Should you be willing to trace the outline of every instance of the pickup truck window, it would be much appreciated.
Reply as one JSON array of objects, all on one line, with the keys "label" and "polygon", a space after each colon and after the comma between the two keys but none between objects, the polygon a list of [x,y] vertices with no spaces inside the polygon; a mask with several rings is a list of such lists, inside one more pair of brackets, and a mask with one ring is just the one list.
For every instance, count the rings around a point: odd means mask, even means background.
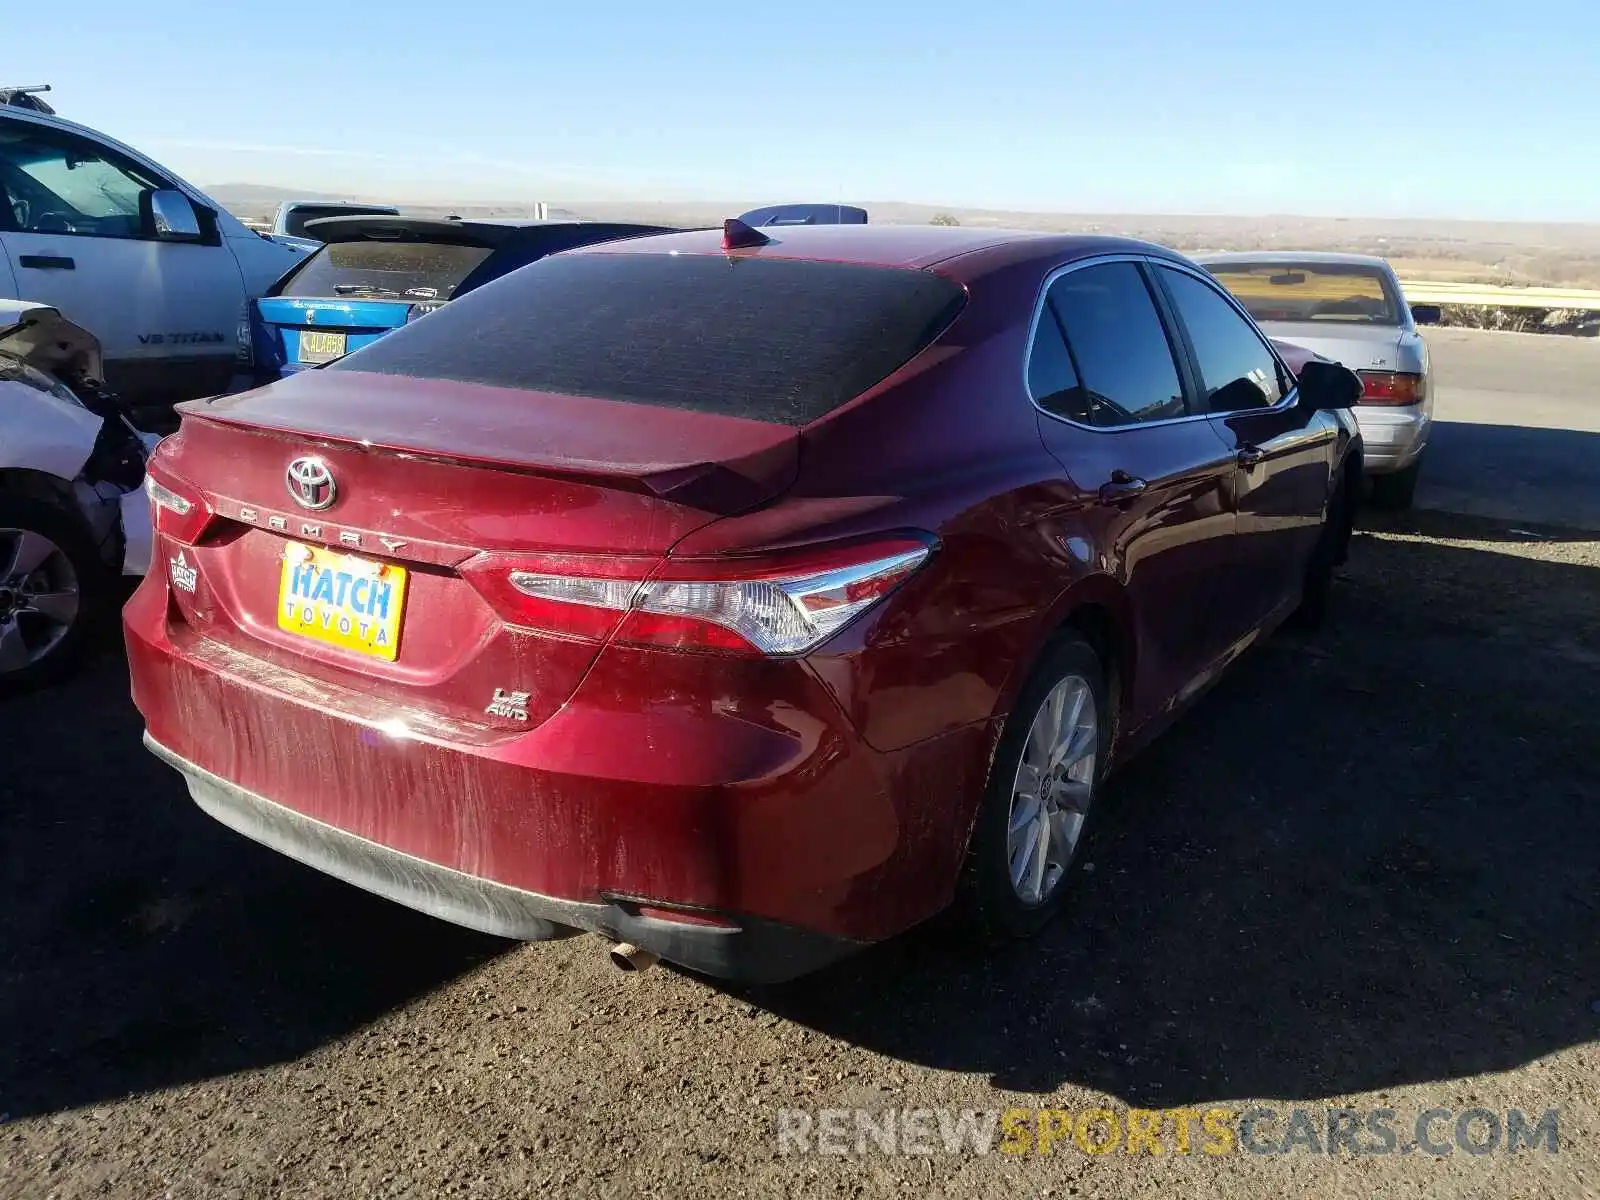
[{"label": "pickup truck window", "polygon": [[19,231],[138,239],[144,234],[139,204],[142,193],[166,185],[99,154],[77,138],[59,138],[51,132],[30,126],[0,124],[0,180],[15,228]]}]

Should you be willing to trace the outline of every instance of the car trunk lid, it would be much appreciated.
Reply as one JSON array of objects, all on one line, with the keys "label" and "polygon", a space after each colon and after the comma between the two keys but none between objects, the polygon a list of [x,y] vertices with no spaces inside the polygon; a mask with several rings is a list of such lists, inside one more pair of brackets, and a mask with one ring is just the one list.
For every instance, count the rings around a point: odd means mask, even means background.
[{"label": "car trunk lid", "polygon": [[1315,322],[1263,322],[1260,328],[1272,338],[1299,346],[1358,371],[1370,370],[1391,371],[1399,370],[1399,347],[1404,334],[1395,326],[1339,325]]},{"label": "car trunk lid", "polygon": [[[512,622],[481,582],[480,564],[527,560],[651,568],[683,536],[723,515],[744,510],[780,493],[796,473],[798,433],[792,428],[739,419],[545,393],[345,372],[311,371],[251,393],[181,406],[183,430],[163,447],[157,473],[215,514],[199,536],[164,541],[176,607],[191,631],[281,669],[283,684],[303,675],[389,701],[397,715],[412,711],[477,727],[523,728],[550,715],[571,695],[598,650],[598,641],[531,631]],[[283,613],[295,608],[294,570],[310,562],[333,593],[363,605],[393,591],[395,641],[382,650],[285,626]],[[333,482],[307,508],[288,473],[295,462],[314,461]]]}]

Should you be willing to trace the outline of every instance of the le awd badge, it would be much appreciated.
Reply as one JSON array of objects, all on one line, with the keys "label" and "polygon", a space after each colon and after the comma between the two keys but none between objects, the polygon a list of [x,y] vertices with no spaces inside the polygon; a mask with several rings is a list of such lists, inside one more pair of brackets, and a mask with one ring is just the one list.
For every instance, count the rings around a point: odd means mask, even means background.
[{"label": "le awd badge", "polygon": [[522,691],[506,691],[496,687],[492,700],[485,710],[486,714],[525,722],[529,720],[528,705],[531,693]]}]

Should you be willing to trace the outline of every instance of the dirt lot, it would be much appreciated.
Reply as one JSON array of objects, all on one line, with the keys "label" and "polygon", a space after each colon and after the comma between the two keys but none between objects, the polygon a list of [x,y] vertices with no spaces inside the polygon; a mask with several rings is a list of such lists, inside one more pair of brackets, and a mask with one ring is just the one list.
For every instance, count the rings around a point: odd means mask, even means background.
[{"label": "dirt lot", "polygon": [[[1504,525],[1423,515],[1406,527],[1360,534],[1331,630],[1308,643],[1281,638],[1254,656],[1110,789],[1068,919],[1031,947],[984,956],[936,926],[789,989],[741,995],[668,970],[623,977],[606,966],[592,937],[522,947],[462,932],[322,878],[213,826],[144,750],[115,653],[71,687],[0,706],[3,949],[0,953],[0,1196],[427,1196],[880,1194],[905,1187],[927,1195],[1595,1195],[1599,1190],[1600,809],[1594,751],[1600,744],[1600,541],[1511,534]],[[1275,1104],[1385,1106],[1398,1110],[1402,1147],[1416,1114],[1430,1107],[1559,1110],[1559,1154],[1200,1156],[1088,1156],[1068,1144],[1049,1155],[779,1156],[773,1130],[779,1108],[1242,1105],[1263,1097]]]}]

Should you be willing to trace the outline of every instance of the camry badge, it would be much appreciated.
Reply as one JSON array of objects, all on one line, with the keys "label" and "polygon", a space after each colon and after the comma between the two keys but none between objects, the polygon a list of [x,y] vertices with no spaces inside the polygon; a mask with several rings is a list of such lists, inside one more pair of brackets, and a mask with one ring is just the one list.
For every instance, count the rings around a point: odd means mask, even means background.
[{"label": "camry badge", "polygon": [[302,457],[292,460],[286,471],[286,486],[293,499],[304,508],[315,510],[325,510],[333,504],[337,491],[334,477],[325,463],[317,457]]}]

